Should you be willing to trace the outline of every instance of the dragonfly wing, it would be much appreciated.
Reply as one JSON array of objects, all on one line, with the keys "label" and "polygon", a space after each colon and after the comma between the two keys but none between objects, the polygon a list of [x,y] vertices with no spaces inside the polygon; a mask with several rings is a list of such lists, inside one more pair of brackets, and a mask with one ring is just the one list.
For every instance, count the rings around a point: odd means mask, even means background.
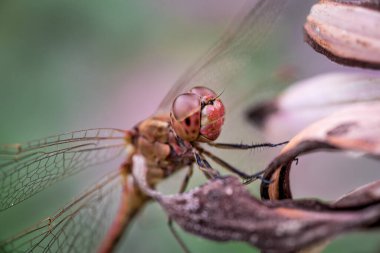
[{"label": "dragonfly wing", "polygon": [[119,172],[114,172],[76,199],[61,209],[54,215],[41,221],[34,226],[28,229],[16,236],[0,243],[0,252],[95,252],[109,228],[116,214],[122,190],[122,183]]},{"label": "dragonfly wing", "polygon": [[[231,26],[213,47],[191,67],[180,77],[160,104],[158,113],[168,111],[175,96],[188,90],[194,86],[205,86],[211,88],[216,92],[221,92],[225,89],[229,97],[236,89],[236,80],[245,71],[243,70],[255,62],[254,55],[258,53],[272,25],[286,4],[286,0],[259,0],[254,3],[254,6],[246,6],[245,10],[250,10],[249,12],[238,16],[240,19],[234,21]],[[234,87],[234,89],[227,89],[228,85]],[[242,93],[246,93],[246,89],[238,92]],[[254,86],[254,83],[250,83],[249,86]],[[248,71],[252,71],[252,68]]]},{"label": "dragonfly wing", "polygon": [[[257,102],[275,94],[282,86],[282,81],[274,73],[282,66],[281,58],[276,55],[274,49],[278,40],[278,33],[274,33],[269,36],[269,32],[273,30],[275,22],[284,10],[287,4],[288,0],[260,0],[256,1],[250,0],[242,11],[232,23],[230,27],[205,55],[201,58],[181,76],[161,103],[157,113],[168,112],[174,97],[183,92],[187,91],[194,86],[205,86],[210,88],[220,95],[226,110],[225,120],[219,141],[238,143],[260,142],[260,136],[247,123],[243,114],[252,103]],[[232,152],[228,150],[219,150],[213,149],[212,153],[222,158],[247,174],[254,174],[262,169],[265,164],[265,156],[255,157],[253,152]]]},{"label": "dragonfly wing", "polygon": [[8,208],[28,198],[52,184],[66,177],[74,174],[90,166],[108,161],[122,154],[126,148],[125,131],[116,129],[104,129],[91,129],[62,134],[23,144],[8,145],[0,146],[0,211]]}]

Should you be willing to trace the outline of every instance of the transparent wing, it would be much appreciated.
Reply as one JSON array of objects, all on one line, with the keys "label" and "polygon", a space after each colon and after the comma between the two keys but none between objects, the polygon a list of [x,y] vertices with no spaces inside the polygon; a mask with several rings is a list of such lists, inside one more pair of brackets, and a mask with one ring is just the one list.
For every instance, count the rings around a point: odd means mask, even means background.
[{"label": "transparent wing", "polygon": [[[248,3],[243,9],[248,11],[242,12],[238,19],[233,22],[230,28],[213,47],[190,68],[179,79],[171,89],[160,105],[157,113],[168,111],[175,96],[189,89],[194,86],[205,86],[211,88],[217,92],[225,91],[230,98],[237,91],[240,98],[243,93],[247,93],[247,87],[243,90],[239,89],[238,82],[247,70],[252,73],[255,72],[256,62],[263,59],[256,59],[259,51],[267,34],[271,29],[271,27],[286,3],[286,0],[260,0],[253,3]],[[251,78],[248,84],[251,87],[256,85]],[[226,88],[229,86],[234,88]]]},{"label": "transparent wing", "polygon": [[[225,106],[226,115],[222,133],[218,141],[231,143],[257,143],[261,142],[259,133],[248,124],[243,114],[252,103],[257,102],[275,94],[283,85],[282,81],[275,74],[282,65],[279,48],[280,40],[278,36],[283,34],[282,26],[274,27],[275,22],[284,10],[289,1],[285,0],[247,0],[247,3],[227,31],[223,35],[200,59],[181,76],[161,103],[157,114],[169,111],[174,97],[194,86],[205,86],[213,89],[216,93],[221,94],[221,98]],[[235,152],[228,150],[211,149],[214,154],[225,159],[229,163],[248,174],[253,174],[263,169],[266,164],[266,155],[270,158],[270,152],[257,156],[252,152]],[[271,142],[280,142],[284,140],[264,140]],[[219,165],[211,164],[217,167]]]},{"label": "transparent wing", "polygon": [[16,236],[5,241],[0,242],[0,252],[95,252],[109,228],[117,211],[118,204],[119,204],[122,185],[119,172],[111,174],[89,190],[57,212],[56,214],[40,222]]},{"label": "transparent wing", "polygon": [[4,145],[0,147],[0,210],[6,209],[28,198],[52,184],[64,178],[80,171],[87,167],[110,160],[122,154],[126,146],[125,136],[127,132],[117,129],[104,129],[91,129],[79,131],[53,136],[23,144]]}]

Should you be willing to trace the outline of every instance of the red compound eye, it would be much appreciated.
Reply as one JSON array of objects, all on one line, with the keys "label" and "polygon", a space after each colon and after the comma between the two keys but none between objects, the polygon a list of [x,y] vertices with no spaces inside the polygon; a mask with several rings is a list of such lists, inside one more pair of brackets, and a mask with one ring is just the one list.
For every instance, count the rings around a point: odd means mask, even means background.
[{"label": "red compound eye", "polygon": [[225,112],[223,104],[214,91],[204,87],[194,87],[187,93],[177,96],[173,103],[171,113],[171,120],[172,126],[177,135],[183,139],[189,141],[195,141],[208,142],[213,141],[220,135],[222,126],[224,122],[224,116]]},{"label": "red compound eye", "polygon": [[202,98],[216,98],[217,96],[217,94],[213,91],[205,87],[198,86],[193,88],[188,92],[193,93],[198,95]]},{"label": "red compound eye", "polygon": [[172,126],[177,135],[183,139],[189,141],[194,141],[198,139],[200,128],[201,106],[201,99],[199,95],[192,93],[185,93],[177,96],[172,105],[171,114],[170,113]]}]

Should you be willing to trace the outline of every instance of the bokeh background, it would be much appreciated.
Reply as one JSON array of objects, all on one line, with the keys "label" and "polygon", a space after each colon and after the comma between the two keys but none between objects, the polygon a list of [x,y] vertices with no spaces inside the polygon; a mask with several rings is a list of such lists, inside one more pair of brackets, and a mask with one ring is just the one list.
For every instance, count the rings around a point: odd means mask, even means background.
[{"label": "bokeh background", "polygon": [[[148,0],[136,1],[122,0],[102,1],[98,0],[82,1],[21,0],[15,1],[5,0],[0,2],[0,143],[22,142],[62,132],[97,127],[111,127],[127,129],[153,113],[162,99],[181,73],[213,43],[227,26],[233,15],[239,11],[245,1],[211,0],[180,1],[168,0]],[[313,1],[291,1],[284,15],[263,51],[260,60],[264,66],[273,64],[270,71],[286,79],[284,83],[332,70],[355,71],[349,68],[340,67],[314,52],[302,41],[302,24]],[[336,154],[316,154],[301,160],[302,170],[297,167],[293,173],[294,190],[297,197],[316,196],[323,199],[333,199],[362,184],[380,176],[376,169],[379,165],[368,159],[356,159]],[[75,196],[93,184],[109,171],[116,169],[120,160],[96,167],[56,184],[47,190],[0,214],[0,239],[6,238],[50,215]],[[150,204],[138,218],[121,242],[118,252],[180,252],[180,248],[168,229],[166,216],[156,204]],[[380,248],[379,233],[356,233],[341,237],[328,247],[325,252],[374,252]],[[252,248],[242,243],[216,243],[181,232],[184,239],[193,252],[257,252]],[[238,140],[274,140],[244,123],[244,111],[234,110],[226,127]],[[243,154],[244,158],[255,159],[256,167],[264,167],[276,151]],[[178,174],[159,187],[166,192],[176,192],[183,174]],[[202,177],[196,174],[191,186],[199,185]],[[270,91],[281,89],[267,83],[268,94],[273,95]],[[341,173],[345,173],[347,180],[341,180]],[[257,186],[252,186],[252,191],[257,193]],[[293,133],[280,137],[288,139]],[[241,137],[242,133],[254,133]]]}]

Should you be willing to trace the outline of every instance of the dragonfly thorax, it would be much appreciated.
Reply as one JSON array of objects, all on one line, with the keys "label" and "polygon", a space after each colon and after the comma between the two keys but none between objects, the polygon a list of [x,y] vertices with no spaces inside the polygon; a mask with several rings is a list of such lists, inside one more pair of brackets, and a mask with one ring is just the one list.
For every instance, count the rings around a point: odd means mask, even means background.
[{"label": "dragonfly thorax", "polygon": [[178,95],[173,102],[170,115],[172,126],[177,135],[183,139],[191,142],[196,141],[207,142],[214,141],[220,135],[222,126],[224,122],[224,118],[225,110],[222,102],[214,91],[204,87],[194,87],[189,92]]},{"label": "dragonfly thorax", "polygon": [[131,133],[132,137],[132,143],[136,148],[136,152],[144,156],[146,163],[149,168],[149,172],[147,176],[149,181],[153,184],[172,174],[176,171],[185,166],[192,164],[194,160],[194,157],[192,151],[192,145],[186,141],[182,141],[179,143],[170,125],[171,125],[169,115],[156,115],[158,116],[151,117],[141,122],[135,127]]}]

